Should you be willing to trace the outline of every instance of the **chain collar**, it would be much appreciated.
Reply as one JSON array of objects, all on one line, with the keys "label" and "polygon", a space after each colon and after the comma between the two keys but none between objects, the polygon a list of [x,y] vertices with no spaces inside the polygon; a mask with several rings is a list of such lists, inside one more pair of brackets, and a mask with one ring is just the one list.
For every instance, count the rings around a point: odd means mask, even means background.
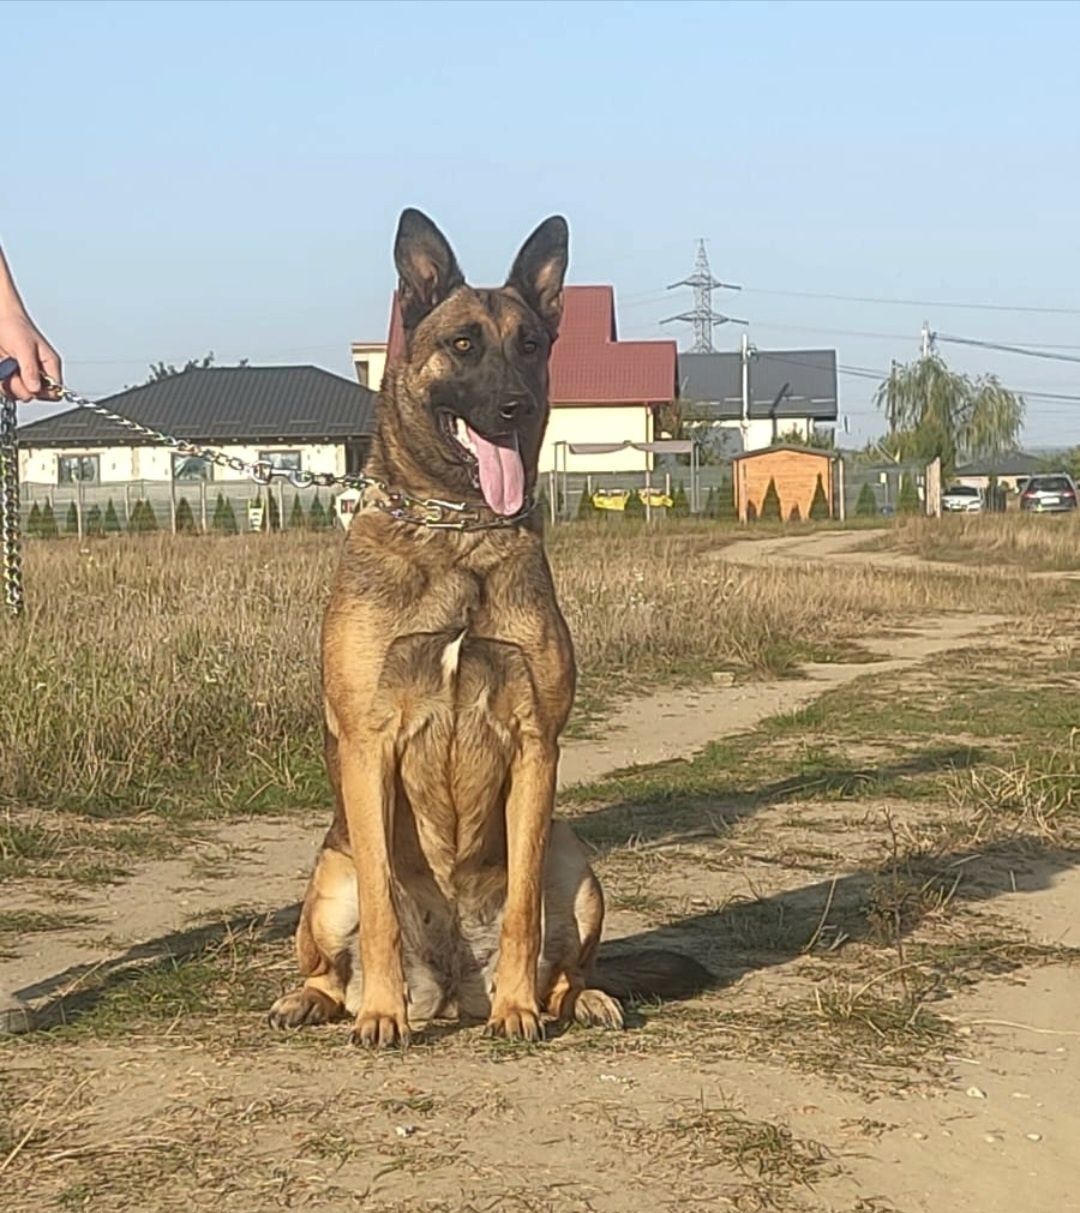
[{"label": "chain collar", "polygon": [[464,502],[451,502],[439,499],[418,499],[398,490],[388,490],[379,482],[379,492],[370,496],[371,504],[394,520],[434,530],[449,530],[461,532],[472,532],[508,528],[526,520],[534,511],[536,504],[534,500],[527,500],[521,510],[510,516],[496,515],[486,518],[475,508]]}]

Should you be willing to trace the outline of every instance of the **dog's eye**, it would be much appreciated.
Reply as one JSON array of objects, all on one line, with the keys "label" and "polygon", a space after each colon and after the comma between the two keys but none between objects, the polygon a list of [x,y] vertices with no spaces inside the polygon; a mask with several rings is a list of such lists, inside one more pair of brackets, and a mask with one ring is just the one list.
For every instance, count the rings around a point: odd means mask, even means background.
[{"label": "dog's eye", "polygon": [[473,342],[467,337],[462,336],[455,339],[453,343],[455,348],[460,352],[469,352],[473,347]]},{"label": "dog's eye", "polygon": [[535,341],[526,339],[522,344],[522,349],[525,354],[532,354],[536,352],[538,348],[538,343]]}]

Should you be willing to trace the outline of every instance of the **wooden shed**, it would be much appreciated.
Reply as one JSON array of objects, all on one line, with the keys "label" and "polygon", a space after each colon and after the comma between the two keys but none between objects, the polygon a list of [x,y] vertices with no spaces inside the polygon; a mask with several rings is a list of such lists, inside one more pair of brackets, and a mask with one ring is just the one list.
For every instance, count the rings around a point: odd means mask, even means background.
[{"label": "wooden shed", "polygon": [[779,500],[782,520],[808,520],[819,480],[821,484],[830,517],[833,513],[835,455],[829,451],[793,445],[779,445],[739,454],[732,459],[736,511],[741,522],[760,518],[770,483],[774,483]]}]

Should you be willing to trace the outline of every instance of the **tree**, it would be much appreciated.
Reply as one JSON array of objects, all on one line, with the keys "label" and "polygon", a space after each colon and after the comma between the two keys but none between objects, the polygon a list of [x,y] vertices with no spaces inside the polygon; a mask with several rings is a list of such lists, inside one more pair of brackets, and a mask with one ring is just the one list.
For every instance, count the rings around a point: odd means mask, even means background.
[{"label": "tree", "polygon": [[181,497],[177,503],[175,515],[175,529],[178,534],[195,534],[197,529],[192,509],[186,497]]},{"label": "tree", "polygon": [[70,501],[65,517],[65,531],[69,534],[78,534],[79,526],[78,510],[75,501]]},{"label": "tree", "polygon": [[925,463],[940,456],[944,478],[950,479],[958,462],[978,458],[992,458],[1016,447],[1025,412],[1024,398],[1006,389],[995,375],[985,375],[974,378],[950,370],[937,352],[897,368],[877,389],[876,404],[885,411],[890,431],[888,440],[897,460],[917,460]]},{"label": "tree", "polygon": [[733,475],[728,474],[721,482],[717,490],[716,513],[716,519],[724,521],[733,521],[737,519],[737,513],[734,494],[734,482]]},{"label": "tree", "polygon": [[580,495],[576,515],[577,521],[590,521],[595,519],[599,512],[596,508],[592,495],[587,489],[583,489]]},{"label": "tree", "polygon": [[281,527],[281,512],[279,502],[271,487],[268,487],[269,530],[274,531],[280,531]]},{"label": "tree", "polygon": [[103,528],[106,535],[111,535],[119,534],[122,529],[112,497],[110,497],[107,502],[104,518]]},{"label": "tree", "polygon": [[914,515],[921,512],[921,504],[916,485],[911,473],[904,473],[902,478],[898,502],[898,513],[905,515]]},{"label": "tree", "polygon": [[855,510],[856,516],[865,517],[877,516],[878,510],[876,495],[870,482],[865,482],[860,490],[856,503]]},{"label": "tree", "polygon": [[679,481],[672,496],[671,516],[680,519],[689,517],[690,511],[689,501],[683,484]]},{"label": "tree", "polygon": [[759,517],[761,521],[778,522],[782,521],[782,510],[780,500],[774,479],[771,477],[762,503]]},{"label": "tree", "polygon": [[41,528],[42,522],[41,509],[37,502],[33,502],[27,521],[26,530],[27,537],[36,538],[41,537]]},{"label": "tree", "polygon": [[822,477],[819,473],[809,512],[809,518],[816,521],[827,519],[831,516],[831,512],[824,486]]},{"label": "tree", "polygon": [[58,527],[52,507],[51,503],[47,500],[42,511],[41,518],[40,529],[39,533],[42,538],[50,539],[57,538],[59,533]]},{"label": "tree", "polygon": [[239,530],[231,502],[226,499],[223,493],[219,492],[212,521],[212,529],[222,534],[236,535]]},{"label": "tree", "polygon": [[791,429],[776,436],[770,445],[774,446],[785,445],[797,445],[815,449],[830,450],[835,449],[835,429],[819,429],[811,424],[805,434],[793,425]]},{"label": "tree", "polygon": [[299,495],[295,494],[289,520],[289,525],[290,529],[302,529],[305,525],[305,516],[302,504]]},{"label": "tree", "polygon": [[309,511],[308,520],[308,525],[311,529],[316,531],[324,529],[328,526],[328,519],[317,490]]},{"label": "tree", "polygon": [[788,520],[794,523],[798,523],[802,521],[801,511],[797,502],[792,507]]},{"label": "tree", "polygon": [[712,519],[717,518],[717,492],[715,487],[710,487],[707,494],[703,513],[705,518]]},{"label": "tree", "polygon": [[84,535],[88,537],[99,537],[103,535],[103,516],[102,511],[99,505],[95,504],[89,508],[86,514],[84,522]]},{"label": "tree", "polygon": [[128,528],[129,533],[142,534],[153,532],[158,529],[156,513],[148,500],[142,499],[137,502],[129,520]]},{"label": "tree", "polygon": [[[203,359],[188,359],[182,367],[178,368],[173,364],[162,361],[149,366],[150,374],[144,382],[149,385],[187,372],[213,368],[215,364],[215,354],[211,351]],[[238,361],[235,365],[239,367],[247,367],[249,360],[245,358]]]},{"label": "tree", "polygon": [[636,521],[646,518],[646,510],[644,502],[639,494],[636,490],[631,490],[625,504],[624,513],[624,518],[629,521],[632,520]]}]

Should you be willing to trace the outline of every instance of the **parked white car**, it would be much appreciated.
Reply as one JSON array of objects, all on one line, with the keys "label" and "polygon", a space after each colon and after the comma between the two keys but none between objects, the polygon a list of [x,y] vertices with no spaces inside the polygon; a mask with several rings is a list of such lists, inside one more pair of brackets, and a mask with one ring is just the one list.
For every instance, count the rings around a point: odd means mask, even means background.
[{"label": "parked white car", "polygon": [[948,488],[942,497],[942,510],[949,512],[981,512],[984,507],[982,493],[978,488],[966,485],[957,484]]}]

